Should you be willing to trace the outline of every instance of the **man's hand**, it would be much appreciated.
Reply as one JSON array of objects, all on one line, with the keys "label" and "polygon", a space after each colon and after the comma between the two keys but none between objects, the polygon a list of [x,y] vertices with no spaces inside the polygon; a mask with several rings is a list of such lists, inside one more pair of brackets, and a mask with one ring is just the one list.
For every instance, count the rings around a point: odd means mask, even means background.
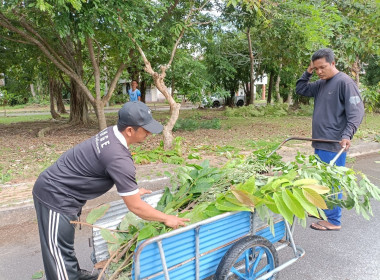
[{"label": "man's hand", "polygon": [[148,190],[144,188],[140,188],[139,191],[139,195],[142,196],[143,195],[152,193],[152,191],[150,190]]},{"label": "man's hand", "polygon": [[346,152],[349,148],[351,144],[350,143],[350,139],[342,139],[339,143],[343,149],[344,146],[345,148]]},{"label": "man's hand", "polygon": [[308,66],[307,71],[308,73],[312,74],[314,70],[314,66],[312,61],[310,61],[310,65]]},{"label": "man's hand", "polygon": [[180,218],[176,216],[171,215],[167,215],[167,219],[164,222],[165,225],[173,228],[176,229],[180,226],[184,226],[186,225],[185,222],[189,222],[190,220],[191,219]]}]

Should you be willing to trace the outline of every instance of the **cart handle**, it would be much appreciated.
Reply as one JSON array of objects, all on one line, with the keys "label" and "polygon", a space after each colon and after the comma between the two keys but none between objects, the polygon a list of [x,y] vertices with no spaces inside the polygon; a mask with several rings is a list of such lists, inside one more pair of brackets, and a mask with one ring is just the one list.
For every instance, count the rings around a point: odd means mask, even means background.
[{"label": "cart handle", "polygon": [[[280,143],[278,147],[271,152],[267,157],[268,158],[275,152],[283,145],[287,142],[291,140],[300,140],[317,142],[332,143],[338,143],[341,141],[337,140],[318,139],[299,137],[291,137],[286,139],[281,143]],[[343,147],[342,148],[335,157],[331,160],[329,164],[332,165],[333,165],[340,156],[344,151],[347,148]]]}]

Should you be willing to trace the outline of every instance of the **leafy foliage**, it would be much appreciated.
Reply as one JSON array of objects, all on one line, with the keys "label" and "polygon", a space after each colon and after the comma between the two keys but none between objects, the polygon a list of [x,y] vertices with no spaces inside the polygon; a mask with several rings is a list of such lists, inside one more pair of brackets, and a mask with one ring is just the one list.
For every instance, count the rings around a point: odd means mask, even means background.
[{"label": "leafy foliage", "polygon": [[363,100],[364,101],[366,110],[371,113],[380,111],[380,82],[379,85],[374,87],[369,87],[363,90],[361,94],[362,94]]},{"label": "leafy foliage", "polygon": [[[295,161],[287,164],[278,162],[273,169],[276,175],[270,176],[261,173],[269,168],[263,160],[265,151],[260,151],[245,160],[233,160],[221,168],[211,167],[206,160],[202,164],[180,167],[171,178],[172,188],[166,187],[156,209],[165,213],[187,218],[193,223],[215,216],[227,211],[256,211],[261,219],[267,222],[273,231],[273,217],[271,213],[281,214],[291,225],[294,216],[305,222],[308,213],[312,215],[326,219],[322,209],[337,206],[343,207],[348,209],[355,208],[357,213],[368,219],[372,214],[370,199],[380,201],[380,189],[370,182],[364,174],[345,167],[332,166],[322,162],[315,155],[307,157],[298,153]],[[128,233],[122,234],[102,231],[102,235],[109,243],[110,253],[120,251],[120,247],[130,244],[132,236],[135,242],[170,231],[164,224],[156,222],[143,222],[131,213],[128,213],[120,224],[119,229],[128,230]],[[129,260],[136,245],[130,245],[127,255],[124,258]],[[340,191],[344,193],[345,200],[339,200],[334,197]],[[248,167],[250,165],[250,172],[243,176]],[[258,165],[256,161],[261,161],[262,165]]]},{"label": "leafy foliage", "polygon": [[192,118],[188,118],[186,119],[178,119],[173,129],[173,131],[183,130],[192,131],[199,129],[220,129],[221,127],[220,119],[216,118],[214,118],[210,120],[199,120]]},{"label": "leafy foliage", "polygon": [[249,117],[270,116],[278,116],[276,117],[284,116],[289,114],[288,108],[288,104],[276,104],[274,105],[260,106],[252,105],[236,108],[226,108],[225,113],[226,117],[242,117],[246,118]]},{"label": "leafy foliage", "polygon": [[184,163],[184,159],[181,152],[181,142],[182,138],[177,136],[174,140],[174,149],[170,150],[165,150],[162,140],[160,146],[153,150],[142,150],[142,147],[131,148],[132,155],[135,163],[138,164],[147,164],[153,162],[160,162],[172,164],[180,164]]},{"label": "leafy foliage", "polygon": [[87,215],[86,220],[87,223],[92,224],[102,217],[108,210],[110,206],[111,205],[106,204],[104,205],[103,205],[94,209]]}]

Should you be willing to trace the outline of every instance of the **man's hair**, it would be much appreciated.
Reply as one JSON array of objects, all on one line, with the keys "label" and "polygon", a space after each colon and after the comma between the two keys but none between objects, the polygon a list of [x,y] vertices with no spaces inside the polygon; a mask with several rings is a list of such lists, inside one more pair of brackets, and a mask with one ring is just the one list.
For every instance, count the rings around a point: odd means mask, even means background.
[{"label": "man's hair", "polygon": [[323,48],[321,49],[320,49],[314,53],[311,59],[314,63],[314,61],[322,58],[325,58],[326,62],[327,62],[331,64],[335,59],[334,53],[332,49],[328,48]]},{"label": "man's hair", "polygon": [[132,82],[136,82],[138,85],[138,81],[136,80],[132,80],[131,84]]},{"label": "man's hair", "polygon": [[125,131],[124,130],[128,127],[132,127],[136,132],[140,126],[136,126],[126,125],[119,122],[118,121],[117,125],[119,132]]}]

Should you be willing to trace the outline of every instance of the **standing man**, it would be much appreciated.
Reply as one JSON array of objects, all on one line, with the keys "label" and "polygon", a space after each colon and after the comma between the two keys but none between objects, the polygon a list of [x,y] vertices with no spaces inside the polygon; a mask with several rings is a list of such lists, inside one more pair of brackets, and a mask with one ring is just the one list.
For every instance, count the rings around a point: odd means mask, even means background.
[{"label": "standing man", "polygon": [[151,111],[143,102],[136,102],[127,102],[119,111],[117,125],[109,127],[87,140],[77,145],[63,154],[55,163],[40,174],[33,188],[33,197],[37,215],[41,246],[46,278],[48,280],[60,280],[97,279],[97,275],[93,275],[89,272],[80,269],[74,250],[74,239],[75,231],[74,226],[69,222],[77,220],[83,206],[87,200],[93,199],[107,192],[115,184],[118,193],[122,198],[130,211],[143,219],[153,221],[160,221],[173,228],[184,226],[185,222],[190,220],[162,213],[141,200],[140,195],[151,192],[144,189],[139,189],[135,177],[135,166],[129,149],[129,145],[142,142],[152,133],[160,133],[164,127],[152,117]]},{"label": "standing man", "polygon": [[131,89],[128,90],[129,98],[130,96],[130,101],[141,101],[141,93],[137,88],[138,84],[136,80],[133,80],[131,84]]},{"label": "standing man", "polygon": [[[358,128],[364,116],[364,106],[357,86],[353,80],[347,75],[337,70],[333,51],[328,48],[317,50],[312,56],[310,65],[301,77],[296,84],[296,94],[314,98],[314,109],[312,121],[312,137],[316,139],[338,140],[340,143],[329,143],[313,142],[312,145],[315,149],[315,152],[323,162],[330,162],[342,147],[347,151],[351,144],[350,142]],[[322,220],[317,223],[312,223],[310,227],[316,230],[340,230],[341,226],[341,207],[335,207],[332,209],[325,210],[327,221]],[[336,162],[336,166],[345,166],[346,152],[344,152]],[[314,70],[320,79],[315,82],[309,82]],[[342,199],[342,193],[339,193],[338,198]]]}]

